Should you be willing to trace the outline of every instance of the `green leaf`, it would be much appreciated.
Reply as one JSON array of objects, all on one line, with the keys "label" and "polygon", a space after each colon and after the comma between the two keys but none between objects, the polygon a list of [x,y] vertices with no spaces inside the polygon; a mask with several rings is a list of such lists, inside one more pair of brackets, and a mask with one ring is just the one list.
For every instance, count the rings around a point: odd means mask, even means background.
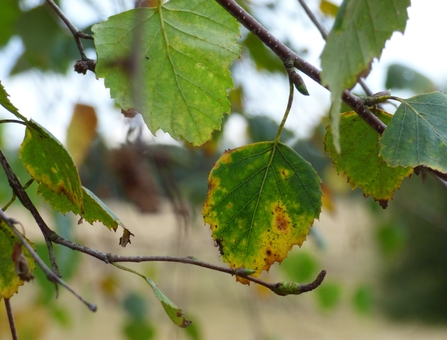
[{"label": "green leaf", "polygon": [[116,230],[118,226],[120,226],[127,230],[124,225],[118,217],[93,193],[89,190],[83,186],[84,208],[84,214],[82,217],[88,222],[92,224],[97,221],[102,223],[110,229]]},{"label": "green leaf", "polygon": [[[413,172],[412,168],[404,168],[400,167],[394,168],[390,167],[379,155],[380,148],[379,143],[379,134],[375,131],[354,112],[348,112],[341,115],[340,132],[340,142],[342,149],[341,154],[337,153],[333,144],[333,136],[331,126],[328,127],[325,137],[326,152],[328,152],[335,165],[337,172],[343,172],[347,177],[352,189],[360,187],[366,196],[370,195],[376,200],[388,200],[392,198],[395,189],[399,188],[402,180]],[[392,116],[383,111],[376,110],[376,116],[387,125]]]},{"label": "green leaf", "polygon": [[439,92],[434,92],[420,95],[404,100],[396,111],[392,119],[384,133],[380,141],[381,147],[380,155],[385,159],[390,166],[394,167],[398,166],[413,167],[423,165],[443,173],[447,173],[447,94]]},{"label": "green leaf", "polygon": [[70,155],[61,143],[50,133],[44,128],[32,120],[27,122],[27,127],[24,139],[21,146],[19,155],[25,167],[34,180],[38,182],[42,191],[42,184],[58,195],[64,194],[68,201],[77,207],[82,214],[83,210],[83,196],[82,189],[78,172]]},{"label": "green leaf", "polygon": [[[292,149],[281,143],[262,142],[226,151],[215,164],[209,176],[208,183],[209,189],[203,211],[204,221],[210,225],[213,237],[220,249],[223,260],[233,268],[243,267],[255,270],[254,276],[258,276],[264,270],[268,270],[275,261],[282,262],[293,245],[302,245],[314,220],[320,213],[322,192],[320,186],[320,180],[314,169]],[[245,279],[238,278],[242,283],[247,283]]]},{"label": "green leaf", "polygon": [[323,84],[328,86],[331,91],[332,108],[330,112],[333,141],[336,150],[340,153],[339,136],[339,114],[341,97],[343,90],[353,87],[361,73],[368,69],[374,57],[379,57],[387,39],[389,39],[394,31],[404,31],[408,17],[406,8],[410,5],[410,0],[366,0],[362,1],[352,0],[345,0],[340,7],[333,27],[328,37],[326,45],[321,56],[322,71],[321,78]]},{"label": "green leaf", "polygon": [[7,110],[13,114],[18,118],[23,120],[26,121],[26,118],[21,115],[16,107],[10,102],[8,93],[6,91],[1,82],[0,83],[0,105],[1,105]]},{"label": "green leaf", "polygon": [[240,48],[237,42],[239,35],[238,24],[225,10],[214,1],[204,0],[172,0],[153,8],[140,8],[121,13],[102,23],[92,26],[98,57],[96,76],[104,78],[106,87],[110,88],[111,95],[123,109],[135,109],[142,114],[152,134],[161,129],[171,134],[176,139],[183,138],[195,145],[200,145],[211,139],[212,131],[220,129],[223,113],[230,113],[230,107],[227,98],[227,89],[233,86],[229,68],[233,60],[239,56]]},{"label": "green leaf", "polygon": [[64,214],[68,212],[72,212],[81,217],[91,224],[98,221],[105,225],[108,229],[115,230],[120,226],[127,230],[121,221],[98,197],[85,187],[82,187],[83,207],[83,212],[79,211],[79,206],[70,202],[65,195],[59,195],[50,189],[45,185],[40,184],[38,188],[38,193],[43,196],[46,201],[52,206],[52,208]]},{"label": "green leaf", "polygon": [[[16,272],[14,263],[12,259],[13,249],[15,243],[20,243],[20,240],[18,239],[7,225],[2,222],[0,224],[0,250],[1,248],[0,257],[0,298],[6,298],[8,299],[12,297],[24,283],[19,277]],[[29,269],[32,272],[35,268],[34,260],[25,248],[23,248],[23,253],[27,260]],[[29,241],[28,241],[31,245],[33,244]]]},{"label": "green leaf", "polygon": [[192,322],[183,317],[183,313],[181,309],[180,309],[162,293],[152,279],[132,269],[123,266],[116,263],[113,263],[114,266],[118,268],[132,273],[139,276],[145,280],[151,287],[154,293],[157,298],[161,303],[165,311],[171,320],[178,326],[184,328],[188,327]]},{"label": "green leaf", "polygon": [[162,293],[154,282],[150,278],[146,277],[146,280],[149,284],[153,290],[155,295],[161,303],[165,311],[171,320],[178,326],[184,328],[188,327],[192,322],[183,317],[183,313],[181,309],[180,309]]}]

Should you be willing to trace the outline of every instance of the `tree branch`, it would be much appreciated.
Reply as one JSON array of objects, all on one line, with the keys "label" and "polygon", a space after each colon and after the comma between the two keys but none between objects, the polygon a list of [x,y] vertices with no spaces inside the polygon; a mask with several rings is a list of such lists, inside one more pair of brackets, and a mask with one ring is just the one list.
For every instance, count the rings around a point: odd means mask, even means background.
[{"label": "tree branch", "polygon": [[10,326],[11,334],[13,340],[18,340],[18,335],[17,330],[15,324],[14,318],[11,307],[10,300],[5,298],[4,301],[7,314],[8,318],[9,326]]},{"label": "tree branch", "polygon": [[[247,12],[233,0],[214,0],[218,3],[251,32],[254,34],[284,62],[292,60],[295,67],[322,86],[320,76],[320,71],[286,46],[275,37]],[[342,96],[342,100],[348,105],[364,120],[375,130],[381,135],[387,126],[382,122],[362,103],[361,99],[345,90]]]},{"label": "tree branch", "polygon": [[[274,283],[270,283],[251,276],[250,275],[254,270],[243,268],[231,268],[214,265],[206,262],[200,261],[193,257],[158,256],[128,256],[114,255],[84,246],[65,239],[54,232],[51,237],[51,241],[69,248],[86,254],[96,258],[108,264],[122,262],[134,262],[138,263],[143,262],[172,262],[193,265],[233,275],[242,277],[248,280],[264,286],[279,295],[300,294],[315,289],[320,285],[324,278],[326,271],[323,270],[311,284],[301,284],[284,282]],[[284,293],[284,289],[281,287],[288,287],[293,285],[293,289]]]},{"label": "tree branch", "polygon": [[7,225],[20,241],[35,261],[41,268],[46,275],[48,280],[56,284],[56,283],[60,284],[64,287],[69,291],[89,308],[93,313],[97,309],[96,305],[90,303],[85,300],[79,295],[66,283],[55,273],[50,269],[40,257],[29,243],[25,237],[15,228],[14,224],[20,223],[15,220],[9,217],[0,209],[0,219]]},{"label": "tree branch", "polygon": [[[11,168],[8,162],[1,149],[0,150],[0,163],[2,166],[15,196],[18,197],[23,206],[29,210],[40,229],[43,235],[46,242],[49,253],[49,256],[53,271],[59,277],[61,277],[56,261],[53,250],[52,245],[49,238],[53,232],[47,225],[30,199],[28,195],[21,184],[19,180]],[[56,290],[57,292],[57,285]]]},{"label": "tree branch", "polygon": [[94,60],[90,59],[86,56],[84,48],[81,41],[81,38],[86,39],[93,40],[92,36],[84,33],[75,27],[58,6],[53,0],[46,0],[47,2],[53,9],[65,24],[68,28],[72,34],[74,38],[82,59],[75,64],[75,70],[79,73],[85,74],[88,69],[94,72],[96,64]]}]

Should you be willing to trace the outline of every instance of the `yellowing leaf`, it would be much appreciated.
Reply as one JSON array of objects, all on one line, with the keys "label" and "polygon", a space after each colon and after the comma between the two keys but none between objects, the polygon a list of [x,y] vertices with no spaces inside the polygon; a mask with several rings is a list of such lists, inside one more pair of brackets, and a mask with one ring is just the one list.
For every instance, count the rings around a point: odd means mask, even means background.
[{"label": "yellowing leaf", "polygon": [[[16,273],[15,265],[12,258],[14,244],[21,242],[14,234],[7,225],[2,222],[0,224],[0,298],[11,298],[24,283]],[[23,252],[28,262],[28,266],[31,273],[35,268],[34,260],[24,248]],[[29,241],[30,244],[33,244]]]},{"label": "yellowing leaf", "polygon": [[110,88],[111,95],[124,110],[134,109],[142,114],[150,130],[154,133],[160,129],[167,132],[176,139],[183,138],[195,145],[201,145],[211,139],[212,131],[220,129],[223,113],[230,113],[230,107],[227,98],[227,90],[233,86],[229,68],[233,60],[239,56],[240,48],[237,42],[239,35],[238,24],[225,10],[214,1],[206,0],[173,0],[163,3],[160,0],[157,8],[138,8],[111,17],[106,21],[92,27],[98,58],[96,69],[97,76],[104,78],[106,87]]},{"label": "yellowing leaf", "polygon": [[36,122],[30,120],[27,124],[26,134],[20,149],[20,157],[29,174],[40,184],[47,186],[50,190],[59,195],[64,194],[70,202],[78,206],[81,212],[83,211],[83,197],[79,175],[72,159],[70,155],[61,143],[50,133]]},{"label": "yellowing leaf", "polygon": [[77,167],[78,167],[82,164],[84,159],[90,148],[92,142],[96,135],[97,121],[96,113],[93,107],[81,104],[76,104],[72,117],[72,118],[67,130],[66,143],[67,148],[73,159]]},{"label": "yellowing leaf", "polygon": [[382,147],[380,153],[390,166],[405,166],[414,167],[423,165],[447,174],[447,94],[440,92],[433,92],[420,95],[404,100],[397,110],[382,137],[380,143]]},{"label": "yellowing leaf", "polygon": [[[391,200],[395,189],[399,188],[402,180],[414,171],[410,168],[405,168],[401,167],[395,168],[390,167],[379,155],[379,134],[375,131],[354,112],[348,112],[341,115],[340,132],[340,141],[342,149],[341,154],[337,153],[333,145],[333,137],[331,128],[329,126],[325,137],[326,150],[330,155],[335,165],[337,172],[342,172],[347,176],[352,189],[360,187],[366,196],[370,195],[376,200]],[[376,110],[376,115],[386,124],[390,121],[392,116],[383,111]]]},{"label": "yellowing leaf", "polygon": [[339,8],[337,5],[330,1],[326,0],[322,0],[320,1],[320,5],[319,7],[322,13],[328,16],[335,17],[337,13]]},{"label": "yellowing leaf", "polygon": [[[293,245],[300,245],[304,242],[314,219],[318,217],[321,209],[321,196],[320,179],[312,167],[294,151],[284,144],[271,142],[261,142],[225,152],[215,164],[209,176],[208,183],[209,188],[203,211],[204,221],[210,225],[212,235],[220,250],[223,260],[233,268],[246,268],[254,270],[253,276],[258,276],[264,270],[268,271],[273,262],[282,262]],[[238,278],[242,283],[248,283],[244,279]]]}]

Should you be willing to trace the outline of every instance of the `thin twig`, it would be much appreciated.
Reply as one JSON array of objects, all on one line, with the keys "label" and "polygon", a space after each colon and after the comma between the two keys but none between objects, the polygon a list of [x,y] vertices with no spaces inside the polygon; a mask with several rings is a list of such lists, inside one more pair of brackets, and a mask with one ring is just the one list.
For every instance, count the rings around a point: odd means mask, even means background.
[{"label": "thin twig", "polygon": [[11,332],[12,339],[14,340],[18,340],[18,335],[12,310],[10,302],[10,299],[5,298],[4,300],[5,306],[7,312],[8,320]]},{"label": "thin twig", "polygon": [[[86,70],[88,69],[94,72],[96,63],[94,60],[90,59],[86,56],[84,48],[80,38],[91,40],[93,40],[92,36],[84,33],[75,27],[58,6],[53,0],[46,0],[47,2],[53,9],[65,24],[68,28],[72,34],[75,40],[76,44],[81,56],[82,61],[78,61],[75,66],[75,70],[79,73],[85,74]],[[81,64],[85,67],[85,72],[79,72]]]},{"label": "thin twig", "polygon": [[305,1],[303,0],[298,0],[298,1],[303,8],[309,18],[316,27],[322,36],[324,40],[326,40],[328,36],[328,33],[324,26],[321,24],[314,14],[307,5]]},{"label": "thin twig", "polygon": [[[279,295],[283,295],[278,293],[277,293],[279,285],[283,285],[285,283],[270,283],[251,276],[246,273],[251,271],[244,268],[231,268],[219,266],[198,260],[193,257],[158,256],[128,256],[114,255],[84,246],[65,239],[57,234],[53,233],[51,241],[69,248],[86,254],[96,258],[108,264],[120,262],[134,262],[138,263],[143,262],[172,262],[193,265],[233,275],[242,277],[248,280],[264,286],[268,288]],[[315,289],[322,281],[326,272],[322,271],[313,283],[301,285],[296,285],[301,289],[301,293]]]},{"label": "thin twig", "polygon": [[[215,0],[251,32],[254,34],[284,62],[292,60],[295,67],[302,72],[321,85],[320,71],[286,46],[275,37],[247,12],[233,0]],[[364,106],[360,98],[345,90],[342,96],[343,101],[348,105],[363,119],[375,130],[381,135],[387,126]]]}]

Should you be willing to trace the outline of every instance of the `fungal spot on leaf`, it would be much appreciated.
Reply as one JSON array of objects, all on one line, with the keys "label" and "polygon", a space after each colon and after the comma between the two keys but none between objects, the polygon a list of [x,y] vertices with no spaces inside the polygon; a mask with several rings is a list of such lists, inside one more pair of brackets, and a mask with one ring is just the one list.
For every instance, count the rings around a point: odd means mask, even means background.
[{"label": "fungal spot on leaf", "polygon": [[291,227],[292,225],[291,219],[283,204],[281,202],[277,202],[274,206],[273,213],[273,226],[278,230],[287,233]]},{"label": "fungal spot on leaf", "polygon": [[286,169],[281,169],[280,172],[281,178],[284,180],[288,177],[289,173],[290,172]]}]

